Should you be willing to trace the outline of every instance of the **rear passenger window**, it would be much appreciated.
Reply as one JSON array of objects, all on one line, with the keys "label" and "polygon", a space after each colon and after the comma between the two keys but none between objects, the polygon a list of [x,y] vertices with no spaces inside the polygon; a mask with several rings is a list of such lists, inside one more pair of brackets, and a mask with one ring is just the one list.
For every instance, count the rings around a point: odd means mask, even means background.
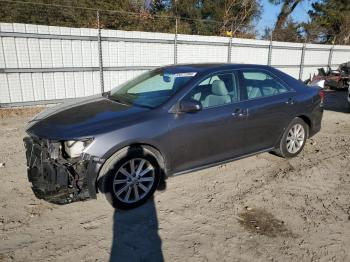
[{"label": "rear passenger window", "polygon": [[249,70],[250,71],[242,71],[243,89],[246,93],[246,99],[254,99],[262,97],[266,97],[281,94],[289,91],[287,87],[277,80],[265,72]]},{"label": "rear passenger window", "polygon": [[237,78],[235,73],[224,73],[220,74],[215,74],[205,79],[194,88],[190,92],[185,99],[198,101],[202,104],[203,108],[207,108],[220,106],[233,103],[239,101],[239,91]]}]

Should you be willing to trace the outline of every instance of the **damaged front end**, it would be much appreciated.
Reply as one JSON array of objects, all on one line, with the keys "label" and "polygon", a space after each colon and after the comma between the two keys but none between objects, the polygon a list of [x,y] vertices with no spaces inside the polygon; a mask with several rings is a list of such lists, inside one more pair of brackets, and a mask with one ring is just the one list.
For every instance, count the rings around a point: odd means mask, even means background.
[{"label": "damaged front end", "polygon": [[55,204],[67,204],[75,201],[86,200],[90,198],[96,198],[96,177],[102,163],[100,159],[91,156],[87,154],[82,154],[77,157],[70,157],[65,150],[65,143],[58,141],[52,141],[45,139],[41,139],[34,137],[24,137],[24,146],[25,144],[28,170],[28,178],[32,185],[32,189],[37,198],[42,199]]}]

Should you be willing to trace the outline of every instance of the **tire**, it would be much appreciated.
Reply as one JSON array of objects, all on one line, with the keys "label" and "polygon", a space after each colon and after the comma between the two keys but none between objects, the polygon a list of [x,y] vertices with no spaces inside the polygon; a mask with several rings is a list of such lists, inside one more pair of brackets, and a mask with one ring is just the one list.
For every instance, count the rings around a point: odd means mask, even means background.
[{"label": "tire", "polygon": [[107,199],[114,208],[121,209],[130,209],[138,207],[147,201],[154,193],[160,181],[160,169],[156,158],[150,150],[142,147],[129,147],[121,150],[116,153],[110,158],[106,162],[102,168],[100,173],[101,175],[98,181],[99,190],[104,193]]},{"label": "tire", "polygon": [[[279,145],[275,152],[278,155],[285,158],[291,158],[297,156],[302,150],[305,145],[305,143],[309,133],[309,126],[300,118],[298,117],[292,120],[292,121],[286,129],[279,143]],[[294,143],[294,148],[293,146]]]}]

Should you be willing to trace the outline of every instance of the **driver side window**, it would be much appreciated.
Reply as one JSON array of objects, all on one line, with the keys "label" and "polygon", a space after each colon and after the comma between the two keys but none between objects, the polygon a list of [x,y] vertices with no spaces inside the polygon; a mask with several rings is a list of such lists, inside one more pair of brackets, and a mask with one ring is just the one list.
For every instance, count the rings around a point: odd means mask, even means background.
[{"label": "driver side window", "polygon": [[191,90],[189,94],[185,98],[189,100],[194,100],[200,102],[203,108],[208,108],[221,106],[229,104],[238,101],[239,97],[238,81],[235,73],[223,73],[219,74],[215,74],[205,79],[197,86]]}]

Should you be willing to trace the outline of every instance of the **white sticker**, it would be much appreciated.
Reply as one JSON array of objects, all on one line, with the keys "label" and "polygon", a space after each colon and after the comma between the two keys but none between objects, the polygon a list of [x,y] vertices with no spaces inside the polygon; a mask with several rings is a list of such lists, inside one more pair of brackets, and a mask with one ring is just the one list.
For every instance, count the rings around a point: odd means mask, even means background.
[{"label": "white sticker", "polygon": [[188,72],[184,73],[180,73],[174,74],[174,77],[192,77],[196,75],[198,73],[196,72]]}]

